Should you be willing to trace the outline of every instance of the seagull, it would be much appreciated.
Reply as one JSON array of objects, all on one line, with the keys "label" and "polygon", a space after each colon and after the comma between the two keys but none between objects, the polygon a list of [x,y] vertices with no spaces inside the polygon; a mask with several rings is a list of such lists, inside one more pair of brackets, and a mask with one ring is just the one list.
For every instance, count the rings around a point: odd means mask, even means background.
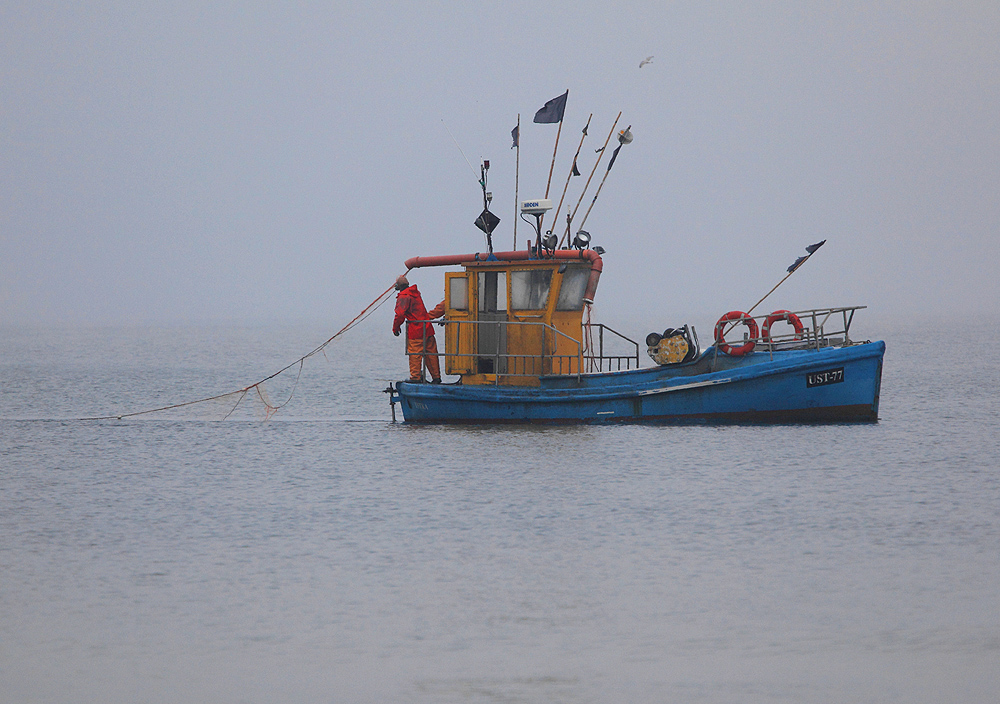
[{"label": "seagull", "polygon": [[654,57],[653,56],[649,56],[640,62],[639,66],[640,70],[644,65],[651,63],[652,63]]}]

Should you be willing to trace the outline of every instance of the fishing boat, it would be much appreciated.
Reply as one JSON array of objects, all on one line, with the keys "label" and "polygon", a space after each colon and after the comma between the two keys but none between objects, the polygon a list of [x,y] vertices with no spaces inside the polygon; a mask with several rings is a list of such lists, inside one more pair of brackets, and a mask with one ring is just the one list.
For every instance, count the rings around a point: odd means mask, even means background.
[{"label": "fishing boat", "polygon": [[[391,404],[399,403],[406,423],[601,423],[629,421],[680,422],[877,422],[884,341],[852,341],[849,330],[859,306],[776,312],[755,316],[733,310],[719,319],[711,347],[700,351],[697,333],[690,325],[649,334],[644,341],[651,366],[640,367],[640,343],[604,325],[589,323],[588,316],[604,266],[599,251],[582,247],[565,250],[534,250],[412,258],[406,261],[407,269],[442,266],[462,267],[445,275],[444,353],[445,373],[459,377],[456,383],[430,384],[401,381],[389,387]],[[605,353],[612,340],[630,349],[628,354]],[[747,328],[742,340],[728,342],[726,338],[737,327]]]},{"label": "fishing boat", "polygon": [[[570,225],[577,210],[568,211],[565,234],[542,233],[542,220],[553,204],[547,199],[520,201],[521,219],[535,217],[533,238],[523,250],[493,252],[491,235],[499,220],[489,209],[491,195],[487,190],[488,160],[479,168],[484,210],[474,224],[486,234],[487,248],[484,253],[410,258],[405,263],[407,270],[428,267],[459,268],[445,273],[443,328],[445,373],[459,378],[457,382],[436,384],[405,380],[387,387],[394,420],[397,402],[407,423],[810,422],[877,422],[884,341],[853,341],[849,330],[859,306],[775,311],[765,315],[750,315],[766,296],[747,312],[729,311],[717,321],[711,346],[701,351],[697,331],[689,324],[648,334],[644,341],[650,363],[640,365],[641,343],[607,326],[591,322],[591,309],[603,270],[602,248],[591,245],[589,233],[580,228],[570,242]],[[566,95],[548,102],[535,116],[536,122],[561,122]],[[609,173],[621,147],[633,141],[629,128],[619,131],[618,144],[607,166]],[[810,245],[788,270],[789,277],[825,242]],[[732,343],[727,337],[744,327],[743,338]],[[520,123],[512,134],[516,147]]]}]

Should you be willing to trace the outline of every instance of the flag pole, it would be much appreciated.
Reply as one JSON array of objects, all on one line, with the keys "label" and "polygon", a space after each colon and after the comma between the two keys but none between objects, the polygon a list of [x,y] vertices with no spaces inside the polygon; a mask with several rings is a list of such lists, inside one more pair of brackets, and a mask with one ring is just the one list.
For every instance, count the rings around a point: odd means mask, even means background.
[{"label": "flag pole", "polygon": [[[566,194],[571,179],[575,170],[578,176],[577,159],[581,150],[584,141],[588,133],[587,131],[592,117],[591,113],[585,126],[582,133],[581,139],[573,159],[571,167],[558,205],[554,212],[555,222],[558,223],[558,216]],[[556,225],[552,227],[555,229]]]},{"label": "flag pole", "polygon": [[747,313],[748,317],[752,313],[755,308],[759,305],[767,298],[785,281],[793,274],[795,270],[789,272],[769,291],[748,310]]},{"label": "flag pole", "polygon": [[516,158],[515,179],[515,204],[514,227],[513,246],[512,251],[517,251],[516,240],[516,235],[519,205],[518,200],[519,178],[519,154],[520,132],[520,113],[518,113],[516,130],[517,138],[515,141]]},{"label": "flag pole", "polygon": [[[559,121],[559,125],[555,142],[551,164],[546,188],[545,197],[547,200],[549,194],[552,175],[554,168],[554,164],[556,157],[563,121],[563,115],[561,115]],[[538,220],[538,224],[539,234],[541,231],[541,227],[546,213],[543,213]],[[565,110],[565,101],[562,106],[563,114]],[[568,99],[568,88],[565,94]]]},{"label": "flag pole", "polygon": [[550,167],[550,171],[545,194],[545,198],[548,198],[550,187],[552,174],[554,169],[554,164],[556,156],[563,120],[560,120],[554,147],[553,155]]},{"label": "flag pole", "polygon": [[604,152],[617,125],[622,113],[620,111],[615,120],[603,147],[599,150],[600,154],[594,165],[576,205],[573,210],[572,215],[567,219],[566,238],[568,242],[571,228],[571,221],[575,216],[585,195],[594,174],[603,157]]},{"label": "flag pole", "polygon": [[[769,291],[748,310],[745,315],[748,317],[752,314],[753,310],[758,306],[776,290],[783,283],[803,265],[826,241],[826,239],[816,244],[807,247],[807,255],[799,258],[788,269],[788,273]],[[731,330],[744,319],[743,318],[734,321],[730,321],[728,326],[724,327],[722,333],[722,337]]]},{"label": "flag pole", "polygon": [[[581,228],[583,227],[600,193],[613,165],[615,156],[613,156],[610,162],[607,170],[598,188],[592,201],[579,226]],[[625,143],[623,141],[617,149],[616,147],[616,153]],[[623,134],[627,134],[629,132],[631,125],[626,129]]]},{"label": "flag pole", "polygon": [[[554,170],[554,166],[563,120],[560,120],[551,163],[550,167],[550,171],[546,187],[545,198],[548,198],[553,170]],[[541,231],[541,227],[545,214],[543,212],[538,222],[539,226],[539,231]]]},{"label": "flag pole", "polygon": [[788,272],[775,286],[747,311],[747,315],[750,315],[754,309],[758,306],[767,298],[783,283],[803,265],[825,242],[824,240],[816,245],[811,245],[807,249],[807,255],[799,259],[789,268]]}]

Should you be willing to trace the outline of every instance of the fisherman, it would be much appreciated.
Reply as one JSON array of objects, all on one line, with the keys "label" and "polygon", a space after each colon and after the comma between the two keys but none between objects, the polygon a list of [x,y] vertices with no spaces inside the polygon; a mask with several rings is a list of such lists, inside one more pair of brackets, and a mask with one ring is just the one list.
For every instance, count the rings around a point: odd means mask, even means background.
[{"label": "fisherman", "polygon": [[399,336],[403,320],[407,322],[407,351],[409,359],[410,375],[410,382],[423,382],[422,362],[430,372],[432,379],[431,383],[441,383],[441,378],[436,340],[431,320],[440,317],[445,312],[445,304],[443,300],[428,313],[416,285],[410,285],[405,275],[400,275],[396,280],[395,287],[398,292],[393,327],[393,335]]}]

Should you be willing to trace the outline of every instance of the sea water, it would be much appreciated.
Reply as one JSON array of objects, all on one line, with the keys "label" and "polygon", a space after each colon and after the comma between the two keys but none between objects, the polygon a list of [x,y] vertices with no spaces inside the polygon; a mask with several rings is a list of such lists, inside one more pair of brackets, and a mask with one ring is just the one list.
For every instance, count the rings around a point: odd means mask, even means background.
[{"label": "sea water", "polygon": [[78,419],[138,411],[243,388],[321,343],[329,331],[307,325],[278,328],[237,327],[6,329],[0,330],[0,702],[476,702],[996,702],[1000,696],[1000,340],[981,326],[883,330],[887,344],[879,424],[507,427],[411,426],[393,424],[383,387],[406,372],[400,343],[380,330],[362,329],[311,358],[265,387],[273,405],[292,399],[269,421],[251,392],[232,410],[233,397],[172,412],[98,421]]}]

